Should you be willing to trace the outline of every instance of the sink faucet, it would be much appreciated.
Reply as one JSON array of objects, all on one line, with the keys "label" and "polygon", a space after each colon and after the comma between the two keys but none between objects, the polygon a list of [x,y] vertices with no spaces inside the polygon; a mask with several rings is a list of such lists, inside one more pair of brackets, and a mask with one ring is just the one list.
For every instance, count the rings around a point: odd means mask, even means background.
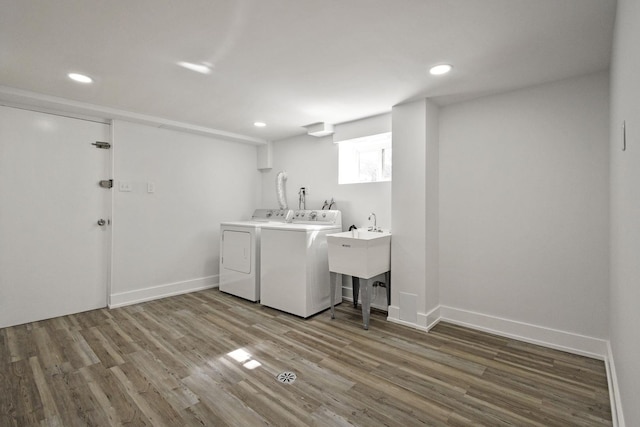
[{"label": "sink faucet", "polygon": [[375,213],[371,212],[373,213],[370,213],[368,218],[369,222],[373,217],[374,224],[372,228],[371,226],[367,229],[370,231],[378,231],[377,224],[377,219]]},{"label": "sink faucet", "polygon": [[306,208],[306,188],[304,187],[300,187],[299,192],[299,200],[298,209],[301,210],[305,210]]}]

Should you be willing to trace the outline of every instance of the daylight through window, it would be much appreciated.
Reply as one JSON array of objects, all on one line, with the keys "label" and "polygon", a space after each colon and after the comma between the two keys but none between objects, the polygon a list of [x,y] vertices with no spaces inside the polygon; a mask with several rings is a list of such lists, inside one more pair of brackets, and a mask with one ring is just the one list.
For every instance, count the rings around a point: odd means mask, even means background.
[{"label": "daylight through window", "polygon": [[392,169],[392,143],[391,132],[383,133],[339,142],[339,184],[365,183],[372,182],[391,181]]}]

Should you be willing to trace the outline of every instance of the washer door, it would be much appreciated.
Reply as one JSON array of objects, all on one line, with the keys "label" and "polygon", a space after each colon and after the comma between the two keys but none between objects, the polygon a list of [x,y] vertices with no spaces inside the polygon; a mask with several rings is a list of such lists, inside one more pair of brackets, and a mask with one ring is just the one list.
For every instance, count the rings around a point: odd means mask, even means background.
[{"label": "washer door", "polygon": [[251,255],[252,251],[251,244],[251,235],[249,232],[245,232],[229,230],[225,230],[223,233],[223,244],[222,263],[225,269],[247,274],[251,273]]}]

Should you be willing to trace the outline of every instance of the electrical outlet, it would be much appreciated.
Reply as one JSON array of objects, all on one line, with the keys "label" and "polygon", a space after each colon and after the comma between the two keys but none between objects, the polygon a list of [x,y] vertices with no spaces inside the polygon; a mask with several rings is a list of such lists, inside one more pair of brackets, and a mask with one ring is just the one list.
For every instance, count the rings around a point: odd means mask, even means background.
[{"label": "electrical outlet", "polygon": [[155,191],[155,184],[152,182],[148,182],[147,185],[147,192],[150,193],[154,193]]}]

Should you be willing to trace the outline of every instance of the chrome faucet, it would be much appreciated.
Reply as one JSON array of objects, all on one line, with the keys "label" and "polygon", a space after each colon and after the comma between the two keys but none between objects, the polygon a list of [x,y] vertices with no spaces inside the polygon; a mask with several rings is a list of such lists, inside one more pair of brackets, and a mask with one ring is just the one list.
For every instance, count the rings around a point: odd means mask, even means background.
[{"label": "chrome faucet", "polygon": [[299,192],[299,198],[298,209],[301,210],[305,210],[306,208],[306,188],[304,187],[300,187]]},{"label": "chrome faucet", "polygon": [[379,231],[377,227],[377,219],[375,213],[373,213],[373,212],[369,214],[368,220],[370,221],[373,216],[374,225],[371,228],[371,226],[367,229],[370,231]]}]

